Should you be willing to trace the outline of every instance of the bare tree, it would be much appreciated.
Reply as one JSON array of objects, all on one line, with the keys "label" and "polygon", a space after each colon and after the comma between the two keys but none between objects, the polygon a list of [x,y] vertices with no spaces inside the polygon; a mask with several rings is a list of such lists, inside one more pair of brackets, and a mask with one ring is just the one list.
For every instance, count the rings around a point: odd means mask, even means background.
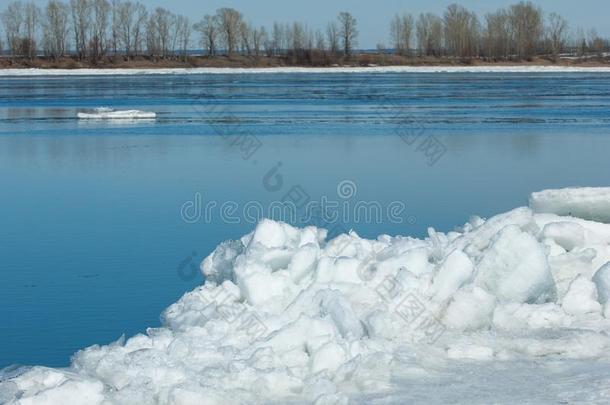
[{"label": "bare tree", "polygon": [[500,9],[494,13],[487,14],[485,17],[486,21],[486,26],[484,34],[484,46],[486,55],[491,58],[508,58],[510,55],[511,44],[510,19],[509,13],[504,9]]},{"label": "bare tree", "polygon": [[590,29],[588,36],[588,48],[596,53],[597,57],[602,57],[604,51],[607,47],[606,41],[605,41],[600,37],[595,29]]},{"label": "bare tree", "polygon": [[148,12],[145,6],[139,2],[135,4],[135,18],[132,31],[133,33],[133,42],[131,48],[136,55],[141,54],[142,52],[144,38],[145,32],[145,28],[148,16]]},{"label": "bare tree", "polygon": [[238,32],[239,32],[239,44],[240,42],[242,52],[248,55],[252,55],[251,33],[252,27],[244,21],[240,21]]},{"label": "bare tree", "polygon": [[350,55],[357,44],[357,38],[358,34],[357,27],[357,21],[350,13],[346,12],[341,12],[338,17],[340,37],[341,37],[343,51],[346,56]]},{"label": "bare tree", "polygon": [[45,20],[43,24],[44,38],[44,45],[45,53],[54,58],[62,57],[66,51],[67,38],[68,32],[69,6],[57,0],[50,0],[47,4],[45,11]]},{"label": "bare tree", "polygon": [[333,55],[338,53],[339,49],[339,30],[337,24],[334,22],[330,22],[327,27],[327,36],[328,46],[329,50]]},{"label": "bare tree", "polygon": [[41,12],[39,8],[33,3],[27,3],[24,8],[24,37],[21,42],[21,54],[31,59],[36,56],[36,34],[38,29]]},{"label": "bare tree", "polygon": [[158,48],[159,55],[162,57],[167,57],[171,46],[171,34],[173,19],[172,13],[166,9],[161,7],[157,7],[153,15],[155,24]]},{"label": "bare tree", "polygon": [[563,17],[556,13],[551,13],[548,17],[548,21],[547,32],[550,44],[551,52],[555,58],[556,58],[559,53],[561,53],[565,45],[567,32],[568,28],[568,23]]},{"label": "bare tree", "polygon": [[305,50],[306,44],[305,46],[306,40],[306,29],[302,24],[298,22],[294,22],[292,26],[292,34],[291,36],[292,40],[292,44],[291,48],[293,53],[297,53],[297,54]]},{"label": "bare tree", "polygon": [[148,18],[146,23],[145,30],[145,40],[147,52],[149,56],[153,57],[158,56],[161,54],[159,41],[157,31],[157,26],[155,16],[154,14],[150,14]]},{"label": "bare tree", "polygon": [[400,15],[396,14],[392,20],[390,30],[390,32],[395,52],[402,55],[408,55],[412,40],[412,36],[414,25],[413,17],[409,14]]},{"label": "bare tree", "polygon": [[117,36],[120,44],[128,58],[141,52],[144,27],[147,17],[147,9],[140,3],[127,1],[125,2],[117,2],[116,24]]},{"label": "bare tree", "polygon": [[23,21],[24,9],[23,4],[19,1],[14,1],[9,4],[5,10],[1,13],[0,17],[3,25],[7,43],[7,46],[13,56],[15,56],[21,52],[19,52],[20,44],[19,45]]},{"label": "bare tree", "polygon": [[519,58],[531,59],[537,52],[543,31],[542,11],[537,7],[528,1],[519,3],[510,7],[510,13],[511,31],[513,35],[513,40],[515,52]]},{"label": "bare tree", "polygon": [[316,42],[315,48],[318,50],[322,51],[326,50],[326,44],[325,37],[322,31],[318,29],[315,33],[315,44]]},{"label": "bare tree", "polygon": [[87,53],[88,38],[87,37],[89,28],[91,24],[91,5],[88,0],[70,0],[70,4],[72,20],[72,26],[74,37],[75,50],[79,59],[81,59],[85,57]]},{"label": "bare tree", "polygon": [[445,12],[443,21],[444,23],[445,45],[447,51],[449,55],[463,57],[469,57],[476,56],[479,39],[478,37],[479,25],[478,20],[475,14],[470,12],[463,7],[456,4],[451,4]]},{"label": "bare tree", "polygon": [[127,56],[131,56],[133,49],[133,35],[135,15],[135,3],[129,1],[124,2],[117,2],[117,12],[116,17],[118,42],[120,43]]},{"label": "bare tree", "polygon": [[218,21],[217,16],[205,15],[202,20],[194,25],[194,30],[200,33],[203,45],[203,48],[207,50],[209,56],[212,56],[216,54],[217,42],[218,32],[219,34]]},{"label": "bare tree", "polygon": [[168,55],[175,55],[176,51],[179,47],[181,26],[180,28],[179,20],[180,16],[170,12],[169,21],[169,36]]},{"label": "bare tree", "polygon": [[242,18],[241,13],[234,9],[230,8],[222,8],[217,10],[217,15],[221,34],[224,44],[226,52],[230,55],[236,50]]},{"label": "bare tree", "polygon": [[110,3],[106,0],[92,0],[92,20],[93,22],[91,28],[89,49],[91,58],[94,62],[106,54],[108,48],[107,39],[107,33],[110,10]]},{"label": "bare tree", "polygon": [[255,28],[250,27],[250,34],[251,38],[250,41],[252,45],[252,50],[255,56],[259,56],[263,46],[267,40],[267,35],[265,27]]},{"label": "bare tree", "polygon": [[120,0],[111,0],[112,2],[111,6],[112,12],[111,37],[113,54],[116,56],[119,46],[119,16]]},{"label": "bare tree", "polygon": [[187,59],[187,54],[190,41],[191,31],[191,25],[189,19],[185,16],[180,15],[176,17],[176,23],[178,36],[178,40],[181,54],[184,61],[188,60]]},{"label": "bare tree", "polygon": [[431,13],[426,13],[419,16],[416,24],[416,28],[418,47],[421,55],[429,55],[440,56],[442,51],[443,29],[443,22],[439,17]]},{"label": "bare tree", "polygon": [[274,21],[273,25],[270,44],[271,52],[272,55],[279,55],[283,52],[284,33],[282,24]]}]

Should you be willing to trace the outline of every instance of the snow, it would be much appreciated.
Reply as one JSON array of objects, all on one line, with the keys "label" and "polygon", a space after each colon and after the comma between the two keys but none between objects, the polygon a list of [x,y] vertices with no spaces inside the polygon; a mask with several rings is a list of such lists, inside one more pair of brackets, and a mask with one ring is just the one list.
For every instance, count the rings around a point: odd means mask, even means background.
[{"label": "snow", "polygon": [[555,285],[544,249],[534,236],[521,230],[518,226],[509,225],[501,230],[483,256],[478,266],[478,274],[474,282],[495,295],[499,300],[507,302],[532,303],[543,303],[553,299],[555,295]]},{"label": "snow", "polygon": [[593,281],[597,289],[599,296],[599,302],[602,304],[607,304],[610,300],[610,262],[608,262],[597,271],[593,277]]},{"label": "snow", "polygon": [[156,113],[137,110],[116,110],[105,107],[99,107],[88,113],[82,112],[77,113],[77,117],[80,119],[90,119],[98,120],[102,119],[109,120],[134,120],[143,119],[148,120],[156,118]]},{"label": "snow", "polygon": [[589,313],[602,313],[602,308],[597,299],[598,295],[597,294],[596,285],[591,281],[579,275],[576,279],[571,282],[567,292],[562,301],[562,307],[567,314],[576,315],[581,315]]},{"label": "snow", "polygon": [[567,215],[595,221],[610,223],[610,187],[606,188],[568,188],[556,190],[546,190],[532,194],[530,201],[530,206],[535,212],[542,213],[552,213],[560,215]]},{"label": "snow", "polygon": [[345,67],[281,67],[259,68],[128,68],[106,69],[40,69],[36,68],[28,69],[0,69],[0,76],[22,77],[37,76],[106,76],[129,75],[175,75],[198,74],[279,74],[302,73],[537,73],[541,72],[556,73],[610,73],[610,67],[557,66],[533,66],[515,65],[513,66],[395,66]]},{"label": "snow", "polygon": [[[76,353],[68,369],[29,367],[0,371],[0,404],[131,404],[307,403],[330,404],[361,403],[572,403],[577,402],[608,403],[610,383],[610,224],[592,220],[592,213],[598,214],[608,189],[572,189],[568,193],[550,190],[532,195],[532,208],[522,207],[486,220],[475,216],[463,226],[446,234],[430,228],[425,239],[383,235],[371,241],[351,232],[327,241],[327,231],[313,227],[299,228],[265,219],[249,234],[236,241],[222,242],[201,264],[207,283],[184,295],[162,313],[162,327],[103,346],[94,345]],[[552,200],[553,207],[579,207],[568,215],[539,209]]]}]

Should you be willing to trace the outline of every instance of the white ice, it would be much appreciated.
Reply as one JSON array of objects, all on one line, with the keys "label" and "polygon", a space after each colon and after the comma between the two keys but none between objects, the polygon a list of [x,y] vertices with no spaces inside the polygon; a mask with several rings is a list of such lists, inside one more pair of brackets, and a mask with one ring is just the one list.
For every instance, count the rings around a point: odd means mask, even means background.
[{"label": "white ice", "polygon": [[200,265],[207,281],[165,310],[162,316],[163,326],[109,345],[88,347],[76,353],[69,369],[34,367],[0,373],[0,404],[200,404],[299,403],[333,404],[368,403],[608,403],[610,392],[610,225],[590,218],[607,218],[608,189],[549,190],[531,195],[532,208],[524,207],[484,220],[475,216],[461,228],[445,234],[431,229],[425,239],[384,235],[370,241],[352,232],[327,241],[326,230],[312,227],[302,229],[264,219],[253,232],[240,239],[221,243]]},{"label": "white ice", "polygon": [[556,190],[547,190],[532,194],[530,201],[530,205],[535,212],[548,213],[552,213],[560,215],[570,215],[581,218],[610,223],[610,187],[606,188],[568,188]]},{"label": "white ice", "polygon": [[540,72],[561,73],[610,73],[610,67],[557,66],[530,66],[516,65],[514,66],[381,66],[359,67],[281,67],[259,68],[128,68],[106,69],[40,69],[36,68],[26,69],[0,69],[0,76],[103,76],[130,75],[145,75],[152,74],[156,75],[213,74],[279,74],[300,73],[471,73],[536,73]]},{"label": "white ice", "polygon": [[157,113],[137,110],[116,110],[105,107],[100,107],[93,110],[93,112],[78,112],[76,116],[80,119],[91,120],[149,120],[156,118],[156,114]]}]

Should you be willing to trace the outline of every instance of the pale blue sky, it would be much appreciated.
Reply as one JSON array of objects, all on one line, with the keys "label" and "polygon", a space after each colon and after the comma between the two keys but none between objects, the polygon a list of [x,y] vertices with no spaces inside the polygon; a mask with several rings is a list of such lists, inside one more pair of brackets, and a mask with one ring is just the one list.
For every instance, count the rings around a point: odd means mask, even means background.
[{"label": "pale blue sky", "polygon": [[[371,48],[380,42],[389,44],[388,26],[391,18],[396,12],[410,12],[416,14],[429,11],[441,14],[448,4],[456,2],[476,12],[481,16],[490,11],[516,3],[518,0],[408,0],[309,0],[303,1],[279,0],[139,0],[148,6],[162,6],[188,16],[192,19],[197,19],[207,13],[212,13],[219,7],[233,7],[241,11],[245,16],[246,20],[256,25],[270,26],[274,21],[299,21],[307,23],[312,28],[324,28],[329,20],[342,10],[350,11],[357,18],[360,33],[359,44],[361,48]],[[570,23],[570,29],[581,27],[587,31],[593,27],[604,37],[610,36],[610,0],[534,0],[533,3],[541,6],[546,13],[557,12],[563,15]],[[45,4],[47,0],[35,0],[40,4]],[[0,0],[0,4],[6,1]]]}]

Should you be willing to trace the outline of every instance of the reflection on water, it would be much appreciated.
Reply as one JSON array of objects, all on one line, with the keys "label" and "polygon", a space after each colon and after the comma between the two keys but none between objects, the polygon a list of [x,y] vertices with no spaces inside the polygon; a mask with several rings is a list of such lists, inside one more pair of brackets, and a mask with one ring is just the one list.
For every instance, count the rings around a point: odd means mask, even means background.
[{"label": "reflection on water", "polygon": [[[182,275],[224,239],[237,238],[253,228],[247,217],[230,224],[215,215],[212,221],[188,223],[180,218],[181,207],[198,193],[204,202],[231,202],[241,207],[254,200],[266,208],[297,186],[316,202],[325,196],[338,199],[337,186],[347,180],[355,186],[347,201],[377,202],[384,208],[396,200],[405,203],[404,223],[346,221],[340,225],[369,238],[382,233],[425,236],[429,225],[446,232],[475,214],[488,216],[526,203],[528,193],[539,189],[575,185],[608,185],[609,159],[610,75],[469,75],[306,75],[218,76],[98,78],[0,79],[0,300],[1,334],[0,367],[14,363],[66,365],[72,352],[87,345],[106,342],[156,324],[161,310],[202,280]],[[78,122],[75,112],[100,106],[158,112],[157,122]],[[432,137],[442,143],[445,153],[432,165],[422,142]],[[246,154],[245,138],[261,141],[255,154]],[[273,169],[273,185],[267,176]]]}]

